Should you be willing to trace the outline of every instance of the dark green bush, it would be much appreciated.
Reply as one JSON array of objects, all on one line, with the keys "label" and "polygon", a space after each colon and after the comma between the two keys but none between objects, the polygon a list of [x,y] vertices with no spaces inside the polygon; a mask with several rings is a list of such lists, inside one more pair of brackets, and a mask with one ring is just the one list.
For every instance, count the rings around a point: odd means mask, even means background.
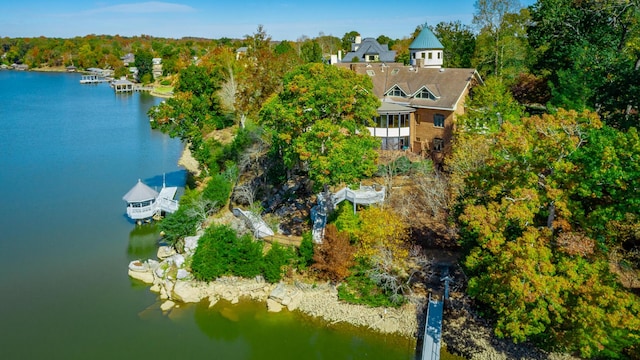
[{"label": "dark green bush", "polygon": [[192,272],[195,278],[202,281],[211,281],[223,275],[232,275],[249,278],[255,277],[261,273],[263,261],[262,250],[262,243],[254,241],[249,234],[239,238],[233,229],[227,226],[211,226],[200,239],[195,253],[192,260]]},{"label": "dark green bush", "polygon": [[226,204],[231,192],[232,185],[224,176],[220,174],[215,174],[212,178],[207,184],[206,188],[203,191],[203,198],[214,202],[220,206]]},{"label": "dark green bush", "polygon": [[298,251],[299,253],[299,259],[298,264],[299,268],[303,270],[307,268],[312,264],[313,260],[314,250],[314,246],[312,238],[312,232],[304,232],[302,240]]},{"label": "dark green bush", "polygon": [[232,273],[240,277],[251,278],[261,274],[262,268],[263,257],[262,253],[263,249],[263,243],[255,241],[249,235],[245,235],[237,240],[235,256],[232,266]]},{"label": "dark green bush", "polygon": [[226,226],[211,226],[198,241],[198,246],[192,259],[192,273],[197,280],[206,281],[211,281],[223,275],[231,274],[230,265],[236,256],[234,253],[237,240],[237,235],[232,229]]},{"label": "dark green bush", "polygon": [[283,275],[283,267],[289,263],[293,255],[291,250],[275,242],[272,247],[264,257],[263,262],[263,273],[265,280],[271,283],[275,283],[281,280]]},{"label": "dark green bush", "polygon": [[163,239],[170,245],[174,246],[178,240],[187,236],[195,235],[197,229],[198,219],[194,217],[189,216],[188,213],[189,206],[185,205],[181,205],[176,212],[167,214],[163,220],[159,223],[159,228],[164,234]]}]

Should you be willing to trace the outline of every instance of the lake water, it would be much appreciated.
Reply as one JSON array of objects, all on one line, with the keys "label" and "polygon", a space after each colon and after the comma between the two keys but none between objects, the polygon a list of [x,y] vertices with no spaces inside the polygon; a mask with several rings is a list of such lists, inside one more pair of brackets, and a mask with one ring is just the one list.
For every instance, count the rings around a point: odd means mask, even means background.
[{"label": "lake water", "polygon": [[182,149],[180,142],[150,128],[145,112],[160,100],[145,94],[115,94],[107,84],[81,85],[77,74],[0,71],[0,287],[0,359],[180,359],[201,357],[222,359],[413,359],[415,345],[413,341],[393,336],[385,336],[348,326],[330,326],[320,320],[289,312],[267,314],[265,305],[246,301],[236,305],[221,302],[211,309],[205,304],[185,305],[165,316],[159,309],[159,298],[147,286],[128,277],[127,266],[132,259],[155,257],[158,235],[154,226],[137,226],[126,218],[123,196],[140,178],[151,186],[161,186],[164,173],[168,186],[183,186],[186,173],[176,165]]}]

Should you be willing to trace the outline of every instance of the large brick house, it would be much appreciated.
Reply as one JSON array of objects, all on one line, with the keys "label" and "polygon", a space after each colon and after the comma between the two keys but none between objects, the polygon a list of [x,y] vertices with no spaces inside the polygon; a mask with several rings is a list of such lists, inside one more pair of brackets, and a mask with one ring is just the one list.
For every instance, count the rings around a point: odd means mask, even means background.
[{"label": "large brick house", "polygon": [[373,83],[375,94],[382,102],[374,128],[369,128],[371,134],[382,139],[382,150],[405,150],[431,157],[437,163],[441,163],[445,154],[449,149],[457,115],[464,114],[464,102],[471,88],[482,81],[476,69],[443,68],[443,46],[426,25],[410,46],[411,66],[406,66],[400,63],[368,62],[339,63],[335,66],[346,67],[356,72],[370,77]]}]

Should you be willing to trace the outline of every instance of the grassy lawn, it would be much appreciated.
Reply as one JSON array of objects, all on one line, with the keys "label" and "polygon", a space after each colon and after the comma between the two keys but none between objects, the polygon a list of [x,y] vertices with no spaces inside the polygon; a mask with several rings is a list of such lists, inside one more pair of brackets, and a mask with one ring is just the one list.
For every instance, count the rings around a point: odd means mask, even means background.
[{"label": "grassy lawn", "polygon": [[154,87],[154,91],[157,93],[162,94],[169,94],[173,93],[174,88],[173,86],[161,85],[157,85]]}]

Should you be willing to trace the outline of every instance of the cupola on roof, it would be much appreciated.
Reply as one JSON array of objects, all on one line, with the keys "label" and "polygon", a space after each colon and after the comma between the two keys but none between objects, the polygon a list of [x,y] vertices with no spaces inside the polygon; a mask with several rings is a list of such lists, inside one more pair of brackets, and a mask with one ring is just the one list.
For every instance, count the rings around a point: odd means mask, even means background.
[{"label": "cupola on roof", "polygon": [[425,22],[421,31],[417,37],[412,42],[409,47],[410,50],[427,49],[443,49],[444,47]]}]

